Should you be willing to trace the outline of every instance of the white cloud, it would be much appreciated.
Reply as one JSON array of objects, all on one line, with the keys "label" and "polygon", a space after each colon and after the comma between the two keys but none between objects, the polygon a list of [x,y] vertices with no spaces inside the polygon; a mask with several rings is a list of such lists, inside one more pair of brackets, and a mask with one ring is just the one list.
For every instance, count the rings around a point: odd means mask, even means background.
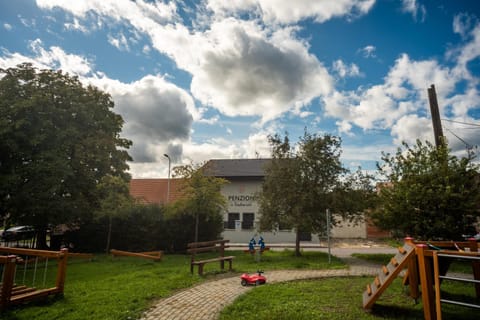
[{"label": "white cloud", "polygon": [[143,53],[147,55],[150,54],[151,50],[151,47],[147,45],[144,45],[142,51]]},{"label": "white cloud", "polygon": [[64,24],[65,29],[79,31],[83,33],[88,33],[89,31],[86,26],[81,25],[78,19],[74,17],[72,22],[68,22]]},{"label": "white cloud", "polygon": [[455,14],[453,21],[453,31],[459,34],[463,37],[461,38],[466,38],[472,30],[474,26],[478,23],[478,19],[474,16],[470,15],[466,13],[461,13],[456,15]]},{"label": "white cloud", "polygon": [[122,51],[130,51],[129,45],[127,39],[123,33],[119,33],[117,36],[109,35],[108,36],[108,42],[119,50]]},{"label": "white cloud", "polygon": [[[427,112],[428,105],[427,96],[427,89],[431,84],[435,84],[440,103],[444,102],[446,97],[453,92],[457,78],[448,68],[441,67],[435,60],[413,61],[405,54],[398,58],[386,77],[384,83],[365,88],[354,92],[337,92],[325,98],[325,108],[328,115],[341,119],[338,123],[342,132],[350,132],[347,123],[352,123],[365,130],[376,129],[388,129],[395,125],[402,117],[422,111]],[[401,132],[398,130],[392,130],[393,136]]]},{"label": "white cloud", "polygon": [[212,46],[203,48],[204,52],[198,51],[198,65],[191,69],[193,75],[191,87],[193,95],[203,103],[216,108],[223,113],[230,116],[241,115],[260,115],[264,121],[272,119],[285,112],[307,104],[316,96],[329,93],[332,89],[332,80],[327,71],[313,55],[309,54],[304,44],[292,38],[291,34],[284,30],[274,34],[269,38],[254,24],[232,19],[228,19],[214,24],[208,34],[206,39]]},{"label": "white cloud", "polygon": [[443,100],[444,105],[451,106],[452,119],[454,117],[457,121],[470,122],[476,122],[467,114],[472,110],[480,108],[480,93],[475,87],[467,88],[463,94],[457,94],[451,97],[448,97]]},{"label": "white cloud", "polygon": [[211,124],[209,125],[217,124],[219,120],[219,116],[217,115],[215,116],[214,116],[210,118],[203,118],[197,121],[200,123]]},{"label": "white cloud", "polygon": [[60,69],[63,71],[74,75],[85,76],[92,72],[92,63],[85,58],[81,56],[66,53],[62,48],[55,46],[50,47],[49,49],[45,49],[41,40],[37,39],[29,42],[30,49],[34,55],[34,58],[17,53],[11,53],[7,51],[3,51],[3,57],[0,57],[0,65],[2,68],[15,66],[21,63],[28,62],[39,68],[45,68]]},{"label": "white cloud", "polygon": [[21,24],[26,27],[29,28],[35,28],[36,26],[36,21],[35,19],[31,19],[29,20],[20,15],[18,15],[18,18]]},{"label": "white cloud", "polygon": [[426,10],[425,6],[418,3],[417,0],[402,0],[402,11],[412,14],[413,19],[416,21],[419,19],[421,23],[422,22],[424,21],[427,13]]},{"label": "white cloud", "polygon": [[5,30],[9,31],[13,29],[12,25],[8,23],[4,23],[3,26]]},{"label": "white cloud", "polygon": [[455,70],[460,76],[468,79],[472,79],[473,77],[470,72],[468,67],[468,63],[480,57],[480,23],[477,23],[475,26],[466,36],[470,40],[464,46],[457,48],[453,49],[447,53],[449,57],[453,57],[457,63]]},{"label": "white cloud", "polygon": [[375,58],[376,56],[376,47],[372,45],[368,45],[363,48],[359,49],[359,52],[361,52],[363,56],[363,57],[368,58]]},{"label": "white cloud", "polygon": [[288,24],[311,18],[317,22],[322,23],[335,17],[347,16],[348,17],[366,14],[373,6],[376,0],[326,0],[322,1],[312,0],[298,0],[294,1],[288,0],[248,0],[244,1],[238,0],[233,1],[209,0],[207,6],[218,15],[223,15],[246,12],[247,10],[254,11],[267,23],[273,23]]},{"label": "white cloud", "polygon": [[344,120],[341,121],[336,121],[335,125],[336,124],[339,131],[339,133],[343,133],[349,135],[349,136],[353,136],[353,133],[351,132],[352,128],[352,124],[348,121]]},{"label": "white cloud", "polygon": [[260,131],[251,135],[247,139],[232,141],[230,137],[220,138],[215,138],[205,142],[201,143],[187,142],[183,143],[183,149],[184,163],[188,163],[192,161],[196,163],[200,163],[212,159],[227,159],[250,158],[265,158],[270,157],[271,153],[267,138],[267,133],[264,131]]},{"label": "white cloud", "polygon": [[359,68],[356,64],[352,63],[349,65],[346,64],[341,60],[340,59],[333,62],[333,66],[332,67],[335,72],[342,78],[349,77],[353,77],[360,76],[360,72]]},{"label": "white cloud", "polygon": [[37,6],[41,8],[51,10],[57,7],[70,12],[76,16],[84,19],[88,13],[95,13],[99,16],[106,16],[114,19],[118,21],[123,20],[133,20],[138,22],[143,19],[146,26],[152,22],[162,23],[170,21],[176,17],[176,5],[174,1],[168,3],[158,2],[151,3],[142,1],[133,2],[129,0],[85,0],[81,1],[59,0],[36,0]]},{"label": "white cloud", "polygon": [[437,90],[437,94],[442,97],[446,96],[452,92],[455,87],[455,82],[458,80],[449,68],[442,66],[435,60],[412,61],[407,54],[402,54],[396,61],[394,66],[390,71],[387,77],[387,82],[392,91],[398,89],[405,90],[403,84],[413,86],[413,89],[419,92],[426,92],[426,88],[430,87],[431,84],[435,84]]},{"label": "white cloud", "polygon": [[271,156],[271,148],[268,142],[268,136],[275,132],[269,132],[267,128],[267,130],[261,130],[249,136],[247,140],[244,141],[245,156],[249,158],[267,158]]},{"label": "white cloud", "polygon": [[424,141],[426,140],[433,141],[433,136],[432,121],[426,118],[422,118],[415,114],[408,114],[410,115],[405,115],[398,119],[393,127],[392,126],[391,135],[395,137],[394,142],[395,144],[400,145],[404,141],[410,144],[414,144],[417,139]]},{"label": "white cloud", "polygon": [[[232,1],[226,2],[210,1],[206,4],[218,15],[211,18],[211,24],[201,29],[189,28],[180,23],[175,11],[177,7],[164,5],[158,10],[141,1],[86,1],[87,4],[74,4],[67,1],[56,0],[52,1],[37,0],[41,7],[50,9],[59,6],[79,17],[85,17],[89,10],[99,16],[103,16],[130,24],[139,32],[146,34],[152,39],[152,47],[171,58],[179,68],[187,71],[192,75],[191,92],[203,104],[217,109],[223,114],[231,116],[242,115],[259,116],[263,122],[271,120],[287,112],[304,115],[302,108],[310,103],[316,97],[329,95],[333,89],[333,80],[326,69],[316,57],[309,53],[307,43],[296,38],[296,28],[262,26],[255,20],[246,21],[227,16],[225,13],[237,13],[247,9],[258,8],[264,22],[289,23],[311,17],[320,23],[333,17],[348,16],[367,13],[374,4],[374,0],[335,0],[319,2],[315,1],[272,1],[268,0],[250,1]],[[359,74],[358,67],[351,65],[340,71],[351,76]],[[111,43],[120,48],[122,41],[118,38],[110,38]]]}]

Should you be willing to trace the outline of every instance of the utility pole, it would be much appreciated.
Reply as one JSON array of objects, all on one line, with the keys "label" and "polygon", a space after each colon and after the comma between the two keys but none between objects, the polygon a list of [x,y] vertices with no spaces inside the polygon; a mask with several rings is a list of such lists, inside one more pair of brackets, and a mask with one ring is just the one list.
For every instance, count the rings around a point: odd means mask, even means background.
[{"label": "utility pole", "polygon": [[168,160],[168,173],[167,190],[167,201],[165,202],[169,203],[170,193],[170,180],[171,164],[171,160],[168,154],[164,154],[164,155]]},{"label": "utility pole", "polygon": [[429,89],[428,87],[428,94],[431,114],[434,133],[435,143],[437,148],[445,143],[440,116],[436,93],[433,83]]}]

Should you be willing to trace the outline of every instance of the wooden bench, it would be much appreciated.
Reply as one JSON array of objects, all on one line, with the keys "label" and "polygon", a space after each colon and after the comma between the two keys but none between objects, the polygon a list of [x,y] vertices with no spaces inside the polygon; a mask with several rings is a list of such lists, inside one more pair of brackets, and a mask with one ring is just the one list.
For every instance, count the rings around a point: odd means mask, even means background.
[{"label": "wooden bench", "polygon": [[[203,266],[208,263],[213,262],[220,262],[220,266],[221,270],[224,270],[224,262],[227,261],[229,262],[229,271],[233,270],[232,269],[232,263],[235,256],[225,256],[225,248],[228,248],[228,245],[224,245],[230,241],[228,240],[216,240],[212,241],[198,242],[189,243],[187,246],[187,253],[191,254],[191,273],[193,274],[195,265],[199,266],[198,267],[198,274],[203,276]],[[201,253],[205,253],[208,252],[218,252],[219,256],[218,257],[200,260],[196,260],[196,255]]]}]

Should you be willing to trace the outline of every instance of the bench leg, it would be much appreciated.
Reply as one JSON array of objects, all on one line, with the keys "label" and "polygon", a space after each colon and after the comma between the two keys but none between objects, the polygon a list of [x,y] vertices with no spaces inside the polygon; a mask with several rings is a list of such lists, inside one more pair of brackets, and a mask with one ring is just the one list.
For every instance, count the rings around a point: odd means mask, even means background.
[{"label": "bench leg", "polygon": [[232,271],[232,263],[233,261],[232,260],[228,260],[229,264],[229,271]]},{"label": "bench leg", "polygon": [[199,264],[198,267],[198,273],[201,277],[203,274],[203,264]]},{"label": "bench leg", "polygon": [[220,263],[220,267],[223,272],[224,269],[224,260],[221,260]]}]

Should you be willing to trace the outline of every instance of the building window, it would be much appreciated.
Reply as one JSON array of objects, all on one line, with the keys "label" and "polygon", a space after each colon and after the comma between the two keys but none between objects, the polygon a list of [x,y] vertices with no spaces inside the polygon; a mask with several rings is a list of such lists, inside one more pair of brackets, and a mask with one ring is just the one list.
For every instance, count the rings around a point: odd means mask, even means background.
[{"label": "building window", "polygon": [[299,235],[299,240],[302,241],[312,241],[312,237],[310,232],[300,232]]},{"label": "building window", "polygon": [[228,221],[225,221],[224,224],[224,228],[227,229],[235,229],[235,222],[236,220],[240,220],[240,214],[238,213],[228,213]]},{"label": "building window", "polygon": [[243,213],[242,229],[253,229],[254,225],[254,217],[255,217],[254,213]]}]

